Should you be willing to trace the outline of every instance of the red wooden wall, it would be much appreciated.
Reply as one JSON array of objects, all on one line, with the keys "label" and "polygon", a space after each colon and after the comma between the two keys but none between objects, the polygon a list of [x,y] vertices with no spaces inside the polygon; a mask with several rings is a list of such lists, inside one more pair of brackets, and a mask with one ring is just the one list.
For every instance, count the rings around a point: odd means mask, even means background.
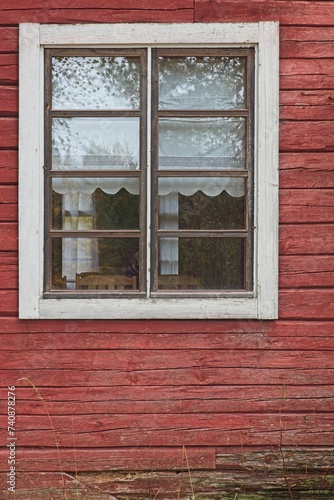
[{"label": "red wooden wall", "polygon": [[[140,498],[181,498],[190,489],[190,480],[172,471],[190,468],[203,499],[216,498],[230,470],[234,479],[255,466],[265,473],[280,452],[299,451],[299,468],[314,461],[316,470],[326,469],[325,482],[333,462],[329,455],[334,443],[334,197],[334,1],[242,0],[49,0],[1,0],[0,9],[0,316],[1,444],[7,443],[7,386],[16,385],[17,439],[17,498],[37,499],[43,488],[53,487],[62,490],[64,477],[58,472],[67,471],[66,487],[75,488],[74,472],[78,472],[87,498]],[[62,23],[97,22],[246,22],[278,19],[280,26],[280,271],[279,321],[18,321],[17,207],[18,89],[18,22]],[[0,450],[0,495],[5,495],[8,449]],[[28,378],[37,389],[19,378]]]}]

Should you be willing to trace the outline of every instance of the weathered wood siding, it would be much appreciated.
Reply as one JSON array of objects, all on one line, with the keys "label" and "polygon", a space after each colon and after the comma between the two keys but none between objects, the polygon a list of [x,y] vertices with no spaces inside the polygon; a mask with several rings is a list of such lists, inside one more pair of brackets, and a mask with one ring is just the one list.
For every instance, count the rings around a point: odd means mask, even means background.
[{"label": "weathered wood siding", "polygon": [[[246,493],[258,492],[258,498],[312,498],[310,491],[321,492],[317,498],[333,498],[334,392],[334,94],[334,1],[264,0],[135,0],[49,0],[2,0],[0,6],[0,317],[1,443],[7,443],[6,403],[7,386],[16,385],[17,439],[17,498],[30,499],[45,498],[45,491],[51,488],[50,498],[60,498],[65,490],[68,496],[100,499],[187,498],[194,492],[202,495],[197,498],[246,498]],[[280,23],[280,274],[279,321],[18,321],[17,156],[18,126],[18,22],[63,23],[100,22],[243,22],[277,19]],[[8,450],[0,450],[0,496],[5,498]]]}]

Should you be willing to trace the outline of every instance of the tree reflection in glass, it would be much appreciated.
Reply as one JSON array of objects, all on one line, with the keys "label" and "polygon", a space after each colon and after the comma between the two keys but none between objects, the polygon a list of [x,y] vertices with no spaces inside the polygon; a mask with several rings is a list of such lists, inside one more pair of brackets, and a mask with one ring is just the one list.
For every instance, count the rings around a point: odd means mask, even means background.
[{"label": "tree reflection in glass", "polygon": [[206,56],[176,57],[160,56],[159,61],[159,109],[232,109],[245,107],[245,81],[246,57]]},{"label": "tree reflection in glass", "polygon": [[71,56],[52,57],[52,83],[53,87],[52,102],[53,109],[139,109],[140,68],[140,57],[110,56],[79,57]]}]

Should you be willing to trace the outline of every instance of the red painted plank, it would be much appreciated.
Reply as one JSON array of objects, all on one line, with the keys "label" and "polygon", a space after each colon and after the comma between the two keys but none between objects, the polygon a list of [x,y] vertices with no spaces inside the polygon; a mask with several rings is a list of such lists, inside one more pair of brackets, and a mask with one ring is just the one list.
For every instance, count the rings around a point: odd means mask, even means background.
[{"label": "red painted plank", "polygon": [[325,40],[319,39],[319,41],[306,42],[298,40],[299,41],[283,41],[280,45],[280,57],[288,59],[293,58],[301,59],[302,58],[310,59],[311,58],[329,58],[333,57],[333,53],[332,44]]},{"label": "red painted plank", "polygon": [[4,149],[11,148],[18,148],[18,118],[0,118],[0,148]]},{"label": "red painted plank", "polygon": [[[270,446],[279,445],[283,432],[285,446],[311,445],[316,446],[334,446],[333,418],[331,414],[226,414],[222,413],[206,415],[186,415],[161,413],[148,415],[144,414],[134,415],[94,415],[52,416],[52,425],[60,447],[72,447],[75,441],[75,450],[79,455],[79,449],[89,447],[100,448],[138,446],[187,446],[214,446],[220,444],[238,446],[241,442],[245,445],[260,444]],[[47,416],[21,416],[18,420],[17,439],[21,446],[51,446],[54,436]],[[48,470],[46,462],[44,470]]]},{"label": "red painted plank", "polygon": [[[12,5],[9,0],[5,0],[6,6],[1,5],[1,25],[12,24],[20,22],[55,23],[77,23],[81,22],[100,23],[111,23],[115,22],[119,23],[144,22],[192,22],[194,17],[192,0],[172,0],[167,3],[163,0],[111,0],[106,7],[105,0],[76,0],[69,8],[68,3],[57,1],[57,5],[53,8],[48,4],[47,8],[40,8],[40,4],[37,0],[25,3],[21,0],[20,5],[12,9]],[[31,7],[27,6],[31,3]]]},{"label": "red painted plank", "polygon": [[[85,329],[96,330],[91,333],[76,333],[72,331],[61,333],[66,327],[60,328],[56,321],[49,321],[49,327],[50,333],[45,333],[42,325],[39,333],[2,333],[0,338],[3,345],[12,352],[11,356],[16,356],[16,351],[28,351],[63,350],[65,345],[69,352],[76,351],[73,356],[80,357],[80,350],[128,350],[132,351],[161,350],[190,349],[194,352],[198,349],[206,349],[210,351],[214,349],[251,350],[268,350],[272,349],[289,350],[310,350],[314,351],[334,349],[334,339],[331,335],[333,324],[327,323],[302,323],[298,325],[284,323],[278,328],[279,322],[275,323],[276,331],[272,332],[272,323],[266,328],[260,323],[256,331],[248,321],[243,323],[243,331],[235,334],[233,325],[228,326],[221,324],[220,331],[209,333],[204,331],[199,333],[201,326],[197,321],[180,335],[176,328],[174,333],[145,333],[140,323],[137,327],[138,333],[115,333],[110,325],[111,333],[99,333],[99,329],[104,330],[99,324]],[[158,330],[170,330],[169,325],[162,321]],[[127,321],[123,325],[124,332],[129,329]],[[8,328],[10,321],[6,320],[4,330]],[[79,325],[84,328],[86,322],[82,321]],[[77,322],[72,322],[77,326]],[[299,255],[296,259],[300,259]]]},{"label": "red painted plank", "polygon": [[[73,9],[84,10],[97,9],[106,10],[110,9],[121,10],[129,10],[133,9],[138,10],[145,10],[150,9],[168,11],[168,10],[189,9],[193,8],[193,0],[171,0],[167,3],[163,0],[108,0],[107,5],[105,0],[71,0],[70,8]],[[45,6],[41,4],[41,0],[17,0],[15,3],[15,9],[24,11],[25,10],[42,10]],[[50,10],[69,9],[69,6],[67,0],[52,0],[47,2],[47,6]],[[0,11],[9,12],[13,10],[13,5],[11,0],[2,0]]]},{"label": "red painted plank", "polygon": [[270,21],[278,21],[282,24],[289,25],[310,25],[331,26],[333,23],[333,13],[334,3],[331,1],[326,2],[308,1],[297,1],[277,0],[275,1],[257,0],[250,2],[245,2],[241,0],[195,0],[195,22],[247,22]]},{"label": "red painted plank", "polygon": [[299,120],[303,121],[316,120],[332,120],[334,113],[334,91],[311,91],[280,91],[280,120]]},{"label": "red painted plank", "polygon": [[282,256],[280,259],[280,265],[279,282],[281,288],[314,287],[322,288],[327,287],[334,287],[334,278],[333,255],[313,255],[311,256]]},{"label": "red painted plank", "polygon": [[0,204],[16,204],[17,206],[18,198],[17,187],[15,186],[4,186],[0,185]]},{"label": "red painted plank", "polygon": [[10,85],[17,84],[18,80],[18,54],[0,54],[0,84]]},{"label": "red painted plank", "polygon": [[[326,319],[330,319],[334,317],[334,289],[320,290],[297,289],[292,291],[285,290],[280,292],[279,299],[279,317],[286,319],[299,319],[303,318]],[[320,361],[319,364],[321,366]]]},{"label": "red painted plank", "polygon": [[[332,351],[307,351],[289,350],[283,351],[267,350],[229,350],[217,349],[213,352],[206,350],[125,350],[84,350],[72,351],[64,350],[24,351],[15,351],[15,357],[11,355],[12,351],[3,349],[1,356],[1,369],[8,369],[18,368],[21,370],[34,368],[54,370],[69,369],[75,365],[75,369],[81,371],[88,367],[92,370],[100,371],[109,369],[122,371],[129,374],[142,370],[175,370],[193,368],[199,372],[204,369],[227,367],[234,368],[240,367],[269,369],[273,368],[288,369],[292,368],[305,369],[316,369],[319,365],[324,369],[334,369],[334,357]],[[324,292],[304,290],[296,290],[292,292],[282,292],[282,295],[288,294],[291,301],[299,301],[304,292],[305,297],[315,296],[312,304],[307,304],[309,310],[308,315],[312,314],[312,309],[320,303],[319,295],[323,300],[323,310],[330,306],[333,313],[333,305],[334,291],[328,291]],[[323,299],[326,293],[327,299]],[[301,310],[295,313],[300,314]]]},{"label": "red painted plank", "polygon": [[15,151],[10,151],[2,150],[0,156],[0,174],[1,184],[10,183],[17,183],[18,175],[18,153]]},{"label": "red painted plank", "polygon": [[0,222],[17,222],[18,218],[18,210],[17,206],[13,205],[8,204],[0,206]]},{"label": "red painted plank", "polygon": [[334,101],[334,96],[333,91],[327,90],[317,90],[295,91],[289,91],[284,90],[280,92],[280,106],[307,106],[328,107],[333,113]]},{"label": "red painted plank", "polygon": [[[183,446],[147,447],[139,447],[135,445],[130,448],[119,448],[115,447],[95,449],[84,449],[80,446],[74,448],[73,440],[70,449],[60,449],[61,466],[64,471],[71,470],[85,471],[138,470],[178,470],[186,468],[185,452],[188,459],[190,467],[196,469],[215,469],[215,448],[190,446],[184,451]],[[60,471],[59,457],[56,449],[40,449],[18,448],[17,453],[20,472],[27,471]],[[7,457],[6,450],[0,452],[0,470],[8,472]],[[51,438],[47,446],[54,445]]]},{"label": "red painted plank", "polygon": [[[187,414],[200,413],[271,413],[283,411],[288,412],[334,412],[333,386],[254,386],[245,386],[239,385],[236,392],[236,386],[223,386],[148,386],[98,387],[94,388],[82,387],[40,388],[39,393],[45,404],[41,402],[33,389],[26,389],[19,386],[16,390],[16,396],[19,402],[16,409],[16,416],[25,415],[45,415],[47,410],[50,415],[70,415],[127,414],[149,414],[158,412],[165,413],[183,413]],[[7,394],[2,394],[4,402]]]},{"label": "red painted plank", "polygon": [[[2,28],[1,26],[0,31],[0,52],[3,53],[18,52],[19,46],[19,32],[18,28],[10,27]],[[0,7],[0,14],[2,10],[2,4]]]},{"label": "red painted plank", "polygon": [[300,89],[304,90],[309,89],[334,89],[334,59],[282,59],[280,62],[280,89]]},{"label": "red painted plank", "polygon": [[18,314],[18,295],[16,291],[10,290],[5,290],[7,291],[0,290],[0,316],[7,316],[5,315],[13,316],[17,316]]},{"label": "red painted plank", "polygon": [[17,224],[11,223],[0,223],[0,251],[8,251],[17,250],[18,237],[17,236]]},{"label": "red painted plank", "polygon": [[126,386],[130,385],[137,386],[148,386],[155,385],[172,386],[199,385],[203,386],[212,385],[278,385],[282,387],[292,384],[297,385],[334,385],[334,370],[318,368],[314,369],[292,368],[269,368],[271,369],[240,367],[232,368],[228,367],[212,368],[201,367],[170,369],[146,370],[135,370],[131,371],[107,369],[101,371],[88,368],[84,370],[76,370],[74,364],[72,369],[50,370],[35,368],[0,370],[0,376],[5,386],[22,384],[21,378],[29,378],[37,387],[72,387],[78,386],[85,387]]},{"label": "red painted plank", "polygon": [[[101,320],[97,321],[91,320],[78,321],[66,320],[19,320],[15,318],[7,317],[2,325],[2,333],[15,334],[29,334],[38,333],[53,334],[58,332],[65,333],[67,339],[74,338],[78,348],[81,340],[73,335],[85,333],[93,335],[89,337],[82,337],[82,342],[89,342],[85,346],[92,348],[95,344],[95,334],[101,334],[101,341],[105,342],[101,348],[130,348],[133,344],[135,349],[138,344],[135,340],[136,333],[145,334],[144,341],[145,347],[153,349],[158,347],[165,348],[167,343],[173,342],[173,344],[181,348],[191,346],[191,339],[193,334],[198,334],[196,346],[210,348],[211,334],[218,335],[225,334],[250,335],[250,339],[253,334],[275,334],[283,337],[313,335],[317,337],[325,337],[333,335],[333,321],[277,321],[273,322],[253,320],[197,320],[196,322],[187,320],[168,320],[164,321],[156,320],[144,320],[140,321],[134,320]],[[31,338],[34,342],[35,348],[38,335]],[[202,338],[204,344],[199,343]],[[57,343],[54,348],[59,348]],[[68,342],[69,348],[72,344]],[[225,337],[227,342],[229,337]],[[113,335],[104,335],[109,333]]]},{"label": "red painted plank", "polygon": [[334,191],[329,189],[281,189],[280,192],[279,202],[280,212],[280,223],[334,223]]},{"label": "red painted plank", "polygon": [[334,188],[334,153],[301,153],[280,153],[280,186],[282,189],[297,188]]},{"label": "red painted plank", "polygon": [[13,289],[13,290],[17,289],[18,285],[18,266],[17,259],[16,255],[9,253],[4,252],[0,252],[0,265],[1,273],[0,288],[4,290],[9,289]]},{"label": "red painted plank", "polygon": [[296,225],[282,225],[280,228],[280,255],[309,255],[313,254],[317,255],[330,254],[334,254],[334,226],[330,224],[300,224]]},{"label": "red painted plank", "polygon": [[311,26],[280,26],[280,42],[291,41],[298,41],[302,42],[311,41],[334,41],[334,26],[319,27]]},{"label": "red painted plank", "polygon": [[318,151],[327,152],[334,151],[334,121],[330,122],[324,121],[314,122],[281,122],[280,127],[280,149],[283,151]]},{"label": "red painted plank", "polygon": [[18,88],[13,86],[0,86],[0,114],[3,118],[3,116],[16,116],[18,113]]}]

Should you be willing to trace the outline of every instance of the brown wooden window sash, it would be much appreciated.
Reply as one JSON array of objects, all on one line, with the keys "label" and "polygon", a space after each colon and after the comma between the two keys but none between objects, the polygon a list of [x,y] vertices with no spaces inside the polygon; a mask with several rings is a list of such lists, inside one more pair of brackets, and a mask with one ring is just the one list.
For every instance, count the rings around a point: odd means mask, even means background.
[{"label": "brown wooden window sash", "polygon": [[[201,49],[152,49],[151,87],[152,95],[147,95],[147,55],[145,49],[45,49],[45,247],[45,259],[44,285],[45,297],[62,296],[80,297],[84,295],[101,297],[113,295],[128,296],[146,296],[147,229],[146,216],[147,210],[151,210],[152,231],[150,236],[151,246],[151,284],[150,295],[164,296],[225,295],[251,292],[254,288],[253,280],[254,178],[253,174],[254,146],[254,49]],[[57,58],[82,57],[97,58],[120,57],[137,57],[140,61],[140,105],[134,109],[100,109],[52,108],[53,95],[51,62],[53,57]],[[216,57],[245,58],[244,106],[237,109],[174,109],[170,107],[163,110],[159,104],[159,57],[165,58]],[[97,120],[120,119],[139,120],[139,168],[135,170],[116,169],[89,169],[79,170],[54,168],[52,156],[52,120],[85,119]],[[128,181],[138,181],[140,197],[139,206],[139,223],[137,229],[61,229],[53,227],[52,212],[52,185],[58,180],[65,179],[72,180],[115,179],[124,178]],[[52,249],[54,242],[65,239],[93,239],[117,242],[121,238],[139,238],[139,258],[140,274],[136,289],[122,288],[109,289],[81,290],[62,288],[56,284],[52,274]],[[159,226],[159,208],[158,185],[165,179],[180,181],[182,177],[189,179],[198,178],[207,179],[232,179],[245,181],[245,199],[243,211],[243,227],[235,229],[164,229]],[[183,169],[177,167],[177,158],[170,158],[176,165],[166,167],[159,164],[159,147],[160,137],[159,122],[174,120],[185,123],[187,119],[200,123],[204,120],[234,119],[244,123],[243,143],[245,162],[244,168],[206,169],[187,167]],[[196,240],[234,242],[237,247],[242,240],[239,252],[243,253],[243,282],[239,289],[198,289],[192,276],[188,276],[189,288],[184,288],[178,283],[168,290],[167,278],[159,276],[159,245],[163,238],[181,240],[190,245]],[[147,143],[149,139],[151,146],[151,192],[152,206],[147,208]],[[151,103],[151,126],[152,136],[148,138],[147,127],[147,105],[149,99]],[[170,278],[171,283],[178,280]],[[198,164],[202,161],[197,157]]]}]

